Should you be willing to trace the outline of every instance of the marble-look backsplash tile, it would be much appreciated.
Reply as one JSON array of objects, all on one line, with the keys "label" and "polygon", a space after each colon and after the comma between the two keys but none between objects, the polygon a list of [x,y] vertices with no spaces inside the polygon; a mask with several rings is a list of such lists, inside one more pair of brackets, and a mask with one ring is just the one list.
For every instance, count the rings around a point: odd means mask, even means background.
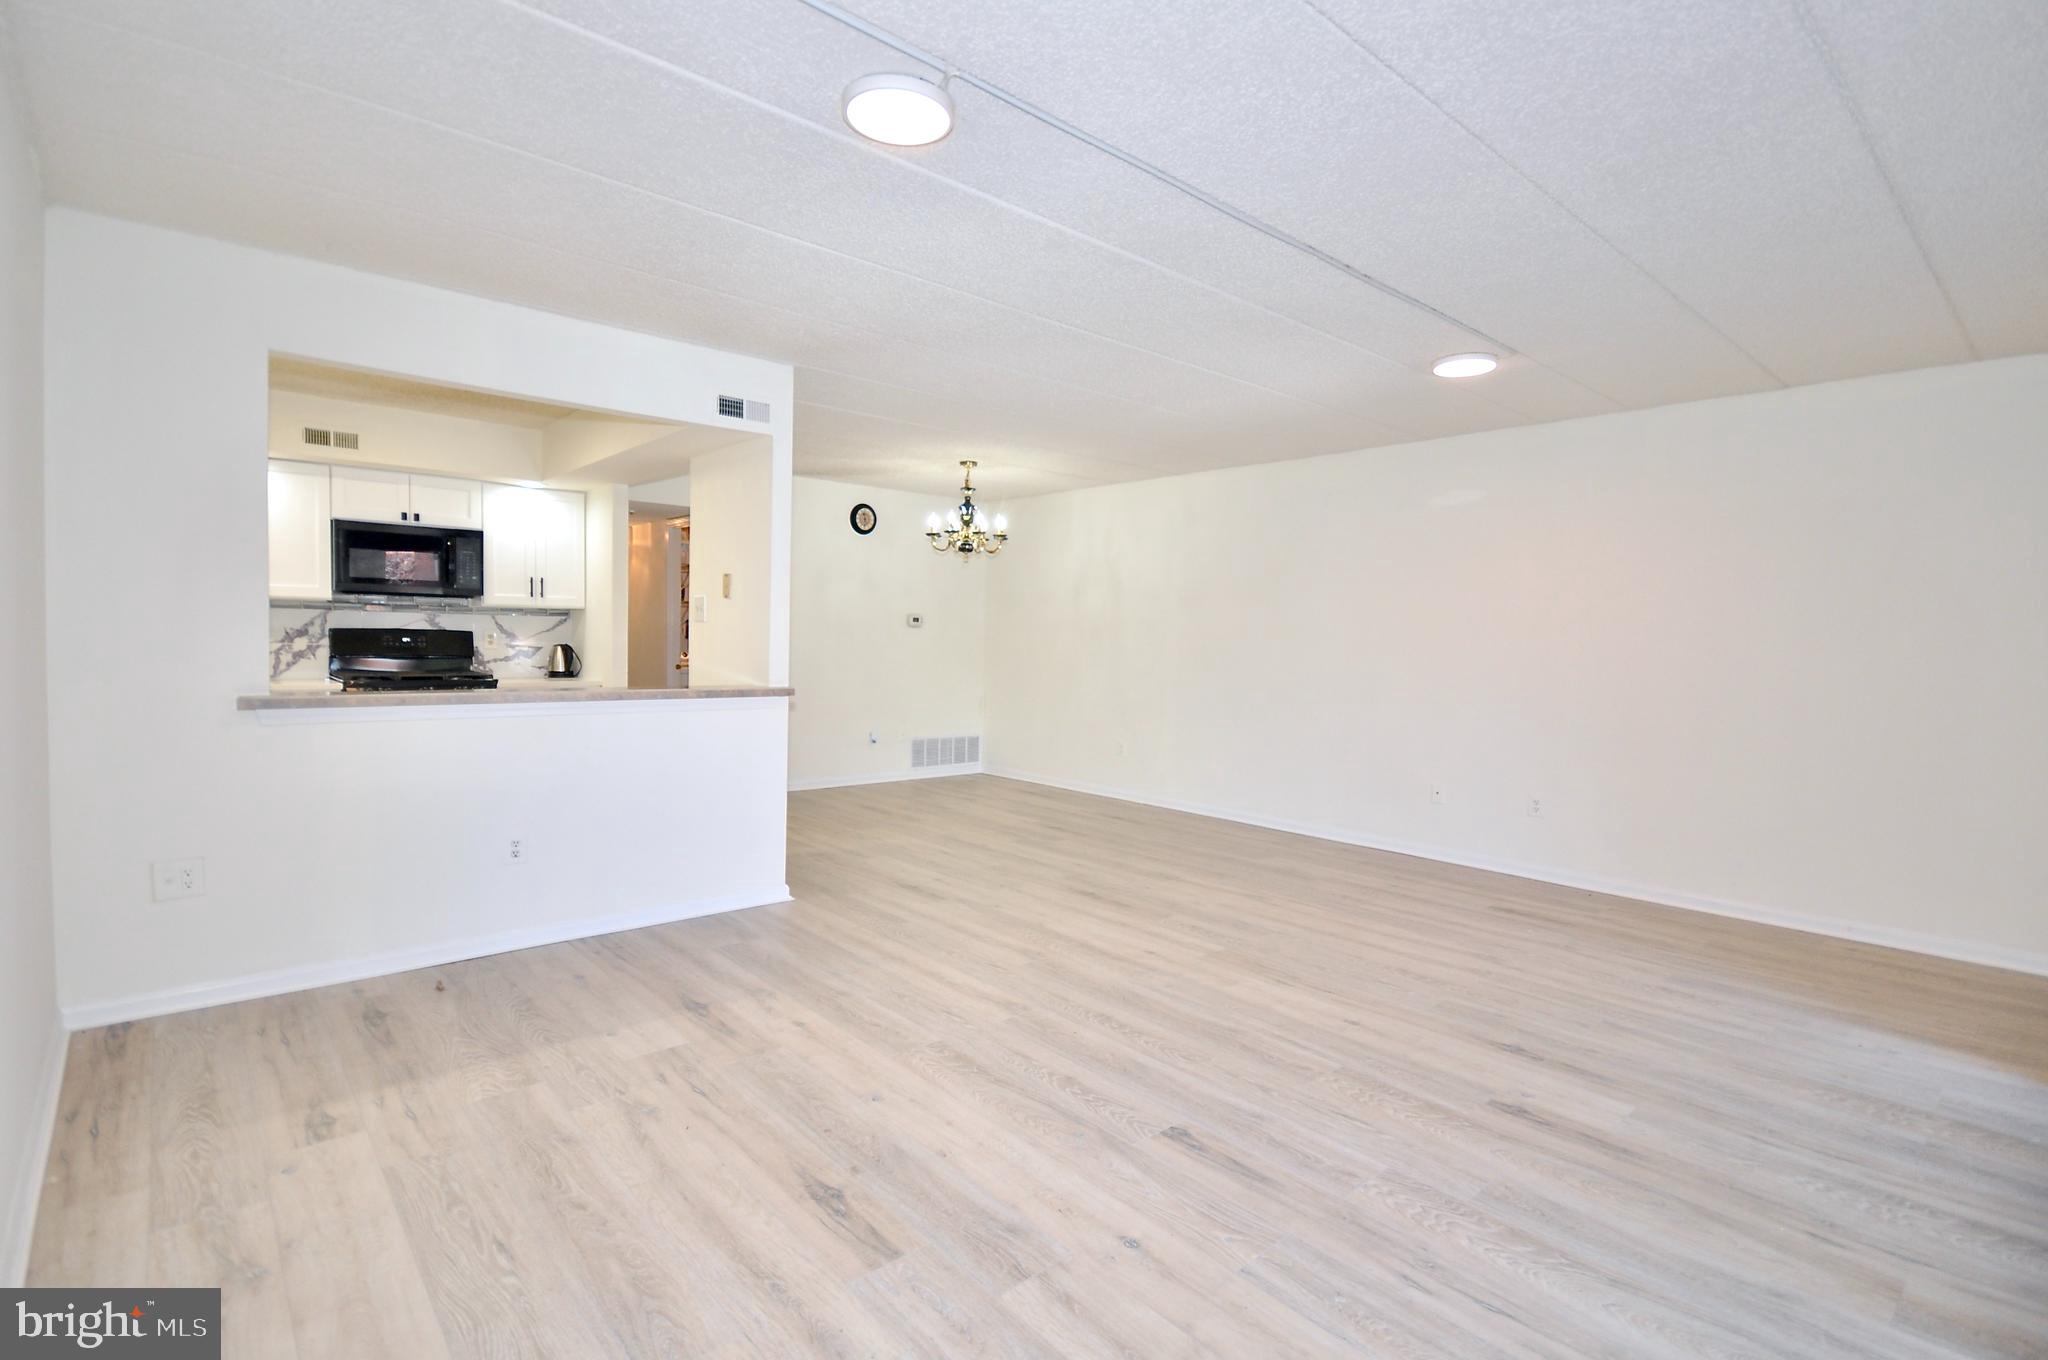
[{"label": "marble-look backsplash tile", "polygon": [[346,606],[274,605],[270,609],[270,680],[273,685],[326,680],[329,630],[336,627],[447,629],[467,630],[475,634],[476,664],[503,680],[544,678],[549,648],[561,641],[580,647],[580,614],[575,611],[510,611],[444,610],[433,608],[368,610]]}]

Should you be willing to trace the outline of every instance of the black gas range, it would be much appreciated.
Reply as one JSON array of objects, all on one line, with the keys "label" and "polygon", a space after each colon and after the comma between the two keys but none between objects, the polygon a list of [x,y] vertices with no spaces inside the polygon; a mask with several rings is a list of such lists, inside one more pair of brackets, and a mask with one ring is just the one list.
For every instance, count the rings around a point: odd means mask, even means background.
[{"label": "black gas range", "polygon": [[475,667],[474,633],[467,630],[380,628],[336,628],[329,631],[329,678],[340,682],[344,692],[362,692],[496,688],[496,677]]}]

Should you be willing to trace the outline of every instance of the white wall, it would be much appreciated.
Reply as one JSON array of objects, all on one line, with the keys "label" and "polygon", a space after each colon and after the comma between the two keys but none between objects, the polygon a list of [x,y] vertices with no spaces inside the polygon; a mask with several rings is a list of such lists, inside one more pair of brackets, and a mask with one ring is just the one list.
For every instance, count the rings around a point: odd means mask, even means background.
[{"label": "white wall", "polygon": [[[542,479],[543,439],[541,429],[319,395],[273,390],[269,397],[269,449],[273,456],[306,461],[392,467],[500,482]],[[308,427],[355,432],[360,446],[354,450],[305,444],[303,431]]]},{"label": "white wall", "polygon": [[1051,496],[1010,506],[1014,536],[991,586],[988,764],[1025,776],[1620,891],[2048,971],[2048,356],[2032,356]]},{"label": "white wall", "polygon": [[677,434],[677,426],[598,415],[570,415],[549,423],[542,433],[543,459],[547,478],[588,477],[587,469],[625,451]]},{"label": "white wall", "polygon": [[591,484],[584,487],[586,513],[585,538],[587,576],[586,601],[579,651],[582,679],[609,687],[629,686],[629,579],[628,488],[618,484]]},{"label": "white wall", "polygon": [[[909,743],[912,737],[973,735],[982,733],[986,580],[1012,566],[1007,560],[966,560],[932,551],[922,533],[926,513],[950,503],[944,494],[924,495],[801,477],[794,484],[792,638],[791,787],[810,787],[911,777]],[[875,507],[879,519],[874,533],[861,537],[849,526],[849,511],[862,501]],[[908,628],[906,615],[923,614],[923,627]],[[932,774],[960,773],[944,766]]]},{"label": "white wall", "polygon": [[62,1050],[54,990],[50,891],[45,689],[40,667],[23,663],[44,638],[42,425],[43,213],[40,188],[4,45],[0,45],[0,581],[0,636],[16,649],[16,663],[0,668],[0,879],[0,1286],[18,1286],[25,1270],[27,1237],[49,1133]]},{"label": "white wall", "polygon": [[[692,610],[690,684],[692,688],[777,683],[770,633],[764,626],[775,606],[771,542],[758,528],[774,518],[776,504],[788,506],[787,490],[778,499],[762,440],[749,441],[692,458],[690,476]],[[730,576],[730,594],[723,583]],[[786,645],[781,664],[787,666]]]},{"label": "white wall", "polygon": [[[739,384],[789,410],[787,367],[365,274],[61,209],[48,216],[47,379],[50,755],[59,993],[68,1015],[85,1022],[375,969],[779,894],[782,876],[786,700],[706,701],[593,715],[589,709],[488,710],[509,716],[286,724],[235,711],[235,695],[264,691],[266,377],[270,352],[658,419],[687,418]],[[149,862],[188,855],[206,858],[206,895],[171,905],[149,902]],[[765,462],[787,505],[787,419],[772,424]],[[513,874],[505,851],[512,836],[529,840],[527,867]],[[105,627],[107,603],[127,600],[119,628]],[[764,625],[786,633],[787,609]]]},{"label": "white wall", "polygon": [[630,486],[631,498],[634,502],[647,502],[680,509],[687,509],[691,502],[688,474]]}]

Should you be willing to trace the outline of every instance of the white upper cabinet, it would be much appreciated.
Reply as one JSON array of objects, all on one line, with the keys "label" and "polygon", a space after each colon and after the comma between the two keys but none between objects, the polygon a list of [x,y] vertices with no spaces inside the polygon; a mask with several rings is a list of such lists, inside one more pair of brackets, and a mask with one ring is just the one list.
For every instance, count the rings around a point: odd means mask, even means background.
[{"label": "white upper cabinet", "polygon": [[535,533],[536,572],[540,602],[554,608],[582,608],[585,604],[585,496],[579,492],[536,490]]},{"label": "white upper cabinet", "polygon": [[581,492],[489,485],[484,490],[483,523],[485,538],[485,603],[505,607],[584,608],[587,599],[584,533],[584,496]]},{"label": "white upper cabinet", "polygon": [[483,513],[485,556],[484,600],[488,605],[530,607],[538,603],[537,577],[532,549],[534,492],[526,488],[492,484],[484,488]]},{"label": "white upper cabinet", "polygon": [[338,465],[333,467],[333,518],[355,521],[409,523],[449,528],[481,528],[483,519],[483,483],[470,480]]},{"label": "white upper cabinet", "polygon": [[414,523],[436,527],[480,529],[483,523],[483,483],[476,481],[413,473],[410,477],[410,507]]},{"label": "white upper cabinet", "polygon": [[410,476],[405,473],[339,465],[332,467],[332,515],[334,519],[374,522],[410,522],[411,507]]},{"label": "white upper cabinet", "polygon": [[332,583],[331,554],[330,469],[325,465],[273,460],[268,466],[268,544],[269,596],[280,599],[323,600],[331,597]]},{"label": "white upper cabinet", "polygon": [[586,607],[585,495],[580,492],[491,484],[437,476],[276,460],[269,463],[269,594],[275,599],[324,600],[332,596],[332,521],[386,522],[484,530],[485,572],[483,603],[497,607],[579,609]]}]

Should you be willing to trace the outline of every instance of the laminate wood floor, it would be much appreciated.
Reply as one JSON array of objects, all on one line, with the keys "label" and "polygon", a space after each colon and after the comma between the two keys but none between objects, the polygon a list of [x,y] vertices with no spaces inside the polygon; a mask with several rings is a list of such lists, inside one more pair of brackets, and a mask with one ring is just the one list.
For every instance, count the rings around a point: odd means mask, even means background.
[{"label": "laminate wood floor", "polygon": [[793,795],[792,903],[75,1035],[32,1259],[32,1283],[223,1284],[228,1354],[263,1357],[902,1356],[1931,1357],[2048,1356],[2048,982],[989,778],[972,777]]}]

